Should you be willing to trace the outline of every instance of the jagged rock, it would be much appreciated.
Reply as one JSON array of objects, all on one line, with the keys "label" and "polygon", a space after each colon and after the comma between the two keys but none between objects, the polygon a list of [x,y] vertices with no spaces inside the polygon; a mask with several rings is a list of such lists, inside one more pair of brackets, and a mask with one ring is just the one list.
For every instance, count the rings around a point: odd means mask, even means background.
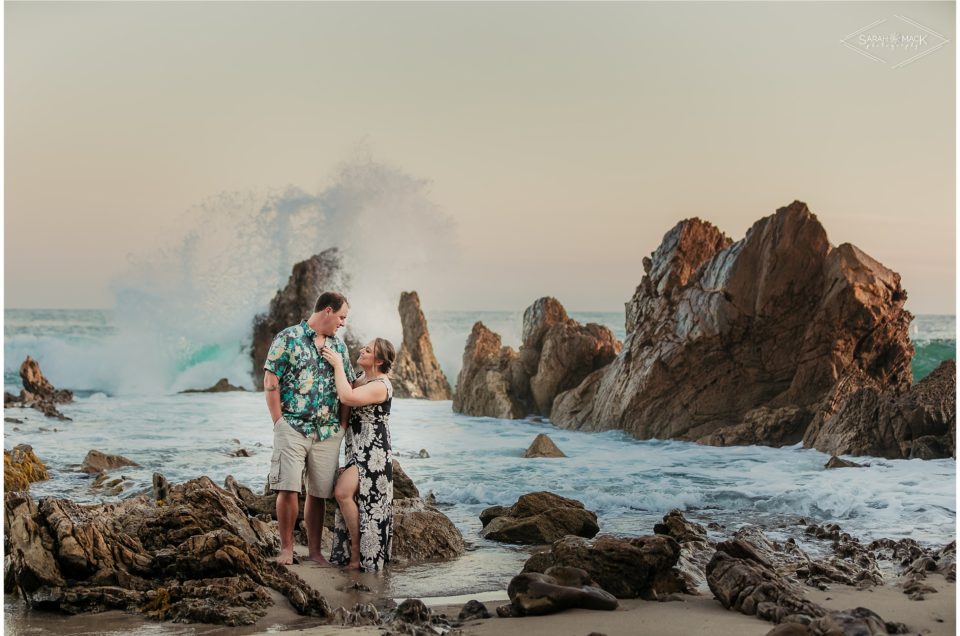
[{"label": "jagged rock", "polygon": [[523,395],[525,378],[517,353],[508,347],[501,347],[501,338],[478,321],[473,327],[465,347],[461,370],[458,376],[456,392],[453,397],[453,412],[507,419],[521,419],[530,409],[528,395]]},{"label": "jagged rock", "polygon": [[221,378],[212,386],[205,389],[188,389],[180,392],[183,393],[215,393],[226,392],[247,391],[243,387],[235,386],[229,383],[228,378]]},{"label": "jagged rock", "polygon": [[433,559],[452,559],[466,553],[462,535],[451,520],[433,506],[418,497],[393,500],[393,511],[394,519],[391,560],[395,562],[414,561],[421,561]]},{"label": "jagged rock", "polygon": [[[152,477],[152,495],[155,501],[160,502],[165,502],[169,494],[170,485],[167,479],[160,473],[154,473]],[[228,475],[228,481],[230,478]]]},{"label": "jagged rock", "polygon": [[408,635],[413,636],[429,636],[446,633],[450,630],[450,625],[444,614],[434,614],[420,599],[406,599],[396,609],[393,616],[388,623],[380,628],[384,636]]},{"label": "jagged rock", "polygon": [[608,364],[620,350],[620,344],[608,328],[594,324],[581,325],[568,317],[565,310],[556,299],[544,296],[525,309],[523,321],[523,340],[519,353],[508,347],[501,347],[500,337],[478,322],[474,326],[466,346],[454,401],[454,411],[466,414],[518,419],[530,414],[550,416],[556,394],[577,386],[585,377]]},{"label": "jagged rock", "polygon": [[585,537],[593,537],[599,531],[596,514],[585,509],[581,502],[563,497],[545,491],[523,494],[509,510],[499,506],[483,511],[480,516],[483,523],[483,528],[480,533],[482,537],[496,541],[519,544],[540,544],[551,543],[567,535],[575,535]]},{"label": "jagged rock", "polygon": [[706,529],[701,525],[693,522],[687,521],[679,510],[674,510],[665,515],[662,522],[655,524],[654,529],[655,534],[663,534],[673,537],[677,542],[682,543],[692,541],[707,541],[707,536]]},{"label": "jagged rock", "polygon": [[870,380],[841,382],[827,401],[827,405],[811,424],[804,438],[804,444],[835,455],[867,455],[891,458],[914,458],[929,459],[955,457],[956,413],[956,364],[954,360],[946,360],[915,386],[905,392],[887,388],[878,382]]},{"label": "jagged rock", "polygon": [[412,480],[405,472],[398,461],[394,458],[393,463],[393,496],[394,500],[410,498],[420,498],[420,493]]},{"label": "jagged rock", "polygon": [[107,454],[97,450],[90,450],[86,456],[81,466],[81,471],[90,474],[96,474],[106,472],[116,468],[127,466],[139,467],[140,465],[122,456]]},{"label": "jagged rock", "polygon": [[273,602],[266,588],[278,591],[299,613],[326,618],[331,612],[325,600],[302,580],[285,568],[266,559],[278,551],[279,541],[275,528],[254,517],[248,517],[231,494],[216,487],[206,476],[170,487],[166,505],[159,506],[145,495],[114,503],[83,507],[63,499],[46,498],[37,505],[24,495],[8,494],[5,499],[5,530],[9,546],[6,573],[30,605],[74,613],[110,609],[136,611],[160,620],[213,622],[234,626],[256,622]]},{"label": "jagged rock", "polygon": [[465,621],[491,618],[491,615],[484,604],[477,600],[470,600],[462,608],[458,615],[458,620]]},{"label": "jagged rock", "polygon": [[858,467],[864,467],[865,465],[845,460],[842,459],[836,456],[832,456],[825,465],[825,469],[828,469]]},{"label": "jagged rock", "polygon": [[251,452],[244,448],[239,448],[241,449],[236,449],[230,452],[230,456],[235,457],[251,457]]},{"label": "jagged rock", "polygon": [[653,585],[658,576],[676,566],[681,551],[679,544],[671,537],[660,535],[621,538],[608,535],[599,535],[591,541],[576,536],[567,536],[553,543],[550,552],[534,555],[524,565],[523,572],[546,571],[555,566],[567,566],[584,570],[599,587],[618,598],[654,598]]},{"label": "jagged rock", "polygon": [[382,621],[380,614],[376,607],[370,603],[362,604],[358,603],[349,611],[342,607],[337,608],[332,614],[329,623],[335,625],[354,627],[365,626],[379,625]]},{"label": "jagged rock", "polygon": [[[274,296],[267,313],[258,315],[254,320],[251,353],[253,368],[252,375],[256,391],[263,390],[263,364],[270,346],[277,333],[309,317],[313,311],[317,299],[322,292],[332,290],[344,293],[349,287],[349,275],[344,271],[341,254],[337,248],[331,248],[294,265],[287,285]],[[361,345],[348,327],[341,334],[347,345],[351,360],[356,360]]]},{"label": "jagged rock", "polygon": [[653,589],[660,596],[676,593],[695,595],[700,594],[699,590],[706,585],[705,568],[715,552],[714,544],[708,539],[706,530],[702,525],[686,520],[680,510],[674,510],[664,516],[662,523],[655,524],[654,533],[670,536],[680,544],[681,550],[677,564],[671,570],[661,573],[654,582]]},{"label": "jagged rock", "polygon": [[907,633],[906,629],[900,630],[901,624],[886,623],[881,617],[867,608],[859,607],[857,608],[830,612],[807,625],[796,623],[783,623],[769,632],[765,636],[884,636],[888,634]]},{"label": "jagged rock", "polygon": [[792,620],[787,622],[808,622],[825,614],[824,608],[805,599],[802,591],[798,586],[775,572],[770,563],[755,553],[749,545],[738,542],[724,542],[717,545],[717,550],[706,569],[707,581],[711,591],[724,607],[777,623],[783,622],[788,617],[805,617],[804,619]]},{"label": "jagged rock", "polygon": [[840,374],[854,369],[883,386],[905,391],[910,386],[912,347],[908,334],[911,315],[902,308],[906,298],[899,276],[848,243],[832,247],[821,224],[802,202],[798,201],[755,223],[744,239],[734,243],[714,226],[696,218],[681,222],[667,233],[652,257],[644,260],[645,275],[627,306],[626,341],[613,363],[587,377],[579,386],[556,396],[550,418],[558,426],[590,430],[622,429],[638,438],[683,439],[719,444],[740,443],[794,444],[802,439],[810,421],[839,382]]},{"label": "jagged rock", "polygon": [[562,566],[549,568],[546,573],[525,572],[513,577],[508,586],[508,595],[511,601],[509,606],[498,608],[498,614],[510,616],[542,615],[577,608],[614,611],[618,606],[617,599],[611,594],[597,587],[585,570]]},{"label": "jagged rock", "polygon": [[28,355],[21,366],[19,371],[23,387],[18,397],[4,391],[4,407],[33,408],[40,411],[45,415],[69,422],[71,418],[65,416],[56,408],[57,404],[69,403],[73,401],[73,393],[68,390],[57,390],[43,375],[37,362]]},{"label": "jagged rock", "polygon": [[30,483],[49,479],[49,475],[44,464],[34,452],[31,446],[25,444],[21,444],[8,451],[4,448],[4,492],[28,490]]},{"label": "jagged rock", "polygon": [[526,450],[522,456],[526,458],[543,457],[557,458],[560,457],[567,457],[556,445],[549,436],[541,432]]},{"label": "jagged rock", "polygon": [[419,458],[429,458],[430,456],[429,452],[425,449],[421,449],[418,454]]},{"label": "jagged rock", "polygon": [[401,292],[399,310],[403,332],[403,342],[397,355],[392,374],[394,390],[396,397],[435,400],[450,400],[452,395],[449,383],[442,371],[434,353],[427,327],[426,319],[421,308],[417,292]]}]

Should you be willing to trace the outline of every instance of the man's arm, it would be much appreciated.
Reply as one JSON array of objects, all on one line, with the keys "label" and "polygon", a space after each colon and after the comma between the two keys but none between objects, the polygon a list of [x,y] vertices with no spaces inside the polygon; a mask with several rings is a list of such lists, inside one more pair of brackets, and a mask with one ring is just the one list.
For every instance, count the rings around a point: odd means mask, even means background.
[{"label": "man's arm", "polygon": [[279,385],[279,378],[272,371],[265,371],[264,376],[264,390],[266,398],[266,402],[271,416],[271,422],[274,423],[281,418],[282,412]]}]

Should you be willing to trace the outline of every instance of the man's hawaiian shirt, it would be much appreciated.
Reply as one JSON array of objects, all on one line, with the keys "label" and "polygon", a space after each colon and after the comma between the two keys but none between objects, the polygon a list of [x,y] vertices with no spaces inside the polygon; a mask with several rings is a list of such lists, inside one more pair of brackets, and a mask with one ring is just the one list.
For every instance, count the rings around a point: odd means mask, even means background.
[{"label": "man's hawaiian shirt", "polygon": [[[317,432],[317,440],[324,440],[340,431],[339,402],[336,390],[333,367],[321,357],[315,343],[317,333],[307,325],[305,320],[297,325],[289,327],[279,332],[271,344],[263,368],[278,376],[283,417],[292,427],[307,436]],[[345,344],[342,339],[335,337],[326,337],[326,344],[342,356],[348,381],[353,382],[355,376]]]}]

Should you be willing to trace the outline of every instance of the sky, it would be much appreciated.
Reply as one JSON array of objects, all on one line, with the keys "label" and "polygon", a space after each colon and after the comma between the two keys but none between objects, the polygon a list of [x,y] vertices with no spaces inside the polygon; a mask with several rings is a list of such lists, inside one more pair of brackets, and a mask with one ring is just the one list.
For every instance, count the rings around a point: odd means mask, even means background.
[{"label": "sky", "polygon": [[[416,287],[427,310],[520,310],[539,296],[552,295],[573,311],[620,311],[643,276],[642,261],[679,220],[696,216],[712,222],[737,241],[756,220],[799,198],[822,222],[833,245],[849,241],[900,274],[915,314],[955,312],[955,5],[950,3],[5,3],[5,306],[22,308],[113,307],[118,280],[130,276],[131,262],[157,262],[203,231],[220,233],[232,207],[307,196],[335,206],[350,168],[372,162],[419,185],[405,233],[390,225],[391,205],[349,207],[358,236],[318,238],[317,249],[350,241],[375,271],[395,269],[385,295]],[[841,39],[881,20],[864,34],[927,33],[917,52],[946,38],[949,44],[896,69],[913,51],[843,46]],[[243,257],[243,244],[225,241],[212,261]],[[369,178],[364,202],[397,183]],[[264,287],[272,290],[277,267],[269,267]],[[306,254],[290,254],[279,271]]]}]

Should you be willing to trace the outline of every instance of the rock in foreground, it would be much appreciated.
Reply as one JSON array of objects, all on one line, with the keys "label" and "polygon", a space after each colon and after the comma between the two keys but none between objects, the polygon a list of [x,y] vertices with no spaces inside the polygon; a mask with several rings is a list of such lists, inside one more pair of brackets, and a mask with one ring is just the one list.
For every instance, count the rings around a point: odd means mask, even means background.
[{"label": "rock in foreground", "polygon": [[21,443],[10,451],[4,449],[4,492],[15,491],[24,491],[28,489],[30,483],[49,479],[49,475],[44,465],[34,452],[31,446]]},{"label": "rock in foreground", "polygon": [[452,393],[449,382],[443,373],[435,356],[427,327],[426,319],[421,308],[417,292],[401,292],[399,307],[403,333],[403,340],[392,373],[393,382],[396,397],[435,400],[451,400]]},{"label": "rock in foreground", "polygon": [[45,498],[38,505],[28,496],[8,492],[5,498],[5,533],[11,549],[5,567],[6,580],[13,583],[31,606],[74,613],[114,609],[134,611],[163,621],[218,623],[232,626],[253,624],[273,604],[270,589],[282,594],[299,613],[326,618],[331,612],[325,600],[292,572],[267,560],[279,550],[277,530],[255,517],[248,517],[231,494],[215,486],[207,477],[172,486],[164,506],[143,495],[120,503],[82,506],[63,499]]},{"label": "rock in foreground", "polygon": [[508,595],[512,604],[499,607],[497,611],[501,617],[514,616],[543,615],[575,608],[612,611],[618,607],[617,598],[596,586],[586,571],[571,567],[556,566],[548,569],[545,573],[525,572],[513,577],[508,586]]},{"label": "rock in foreground", "polygon": [[484,510],[480,516],[483,527],[480,534],[483,538],[507,543],[522,544],[542,544],[551,543],[567,535],[574,535],[584,537],[593,537],[599,530],[596,514],[584,508],[581,502],[559,496],[549,492],[543,491],[522,495],[511,508],[497,506]]}]

